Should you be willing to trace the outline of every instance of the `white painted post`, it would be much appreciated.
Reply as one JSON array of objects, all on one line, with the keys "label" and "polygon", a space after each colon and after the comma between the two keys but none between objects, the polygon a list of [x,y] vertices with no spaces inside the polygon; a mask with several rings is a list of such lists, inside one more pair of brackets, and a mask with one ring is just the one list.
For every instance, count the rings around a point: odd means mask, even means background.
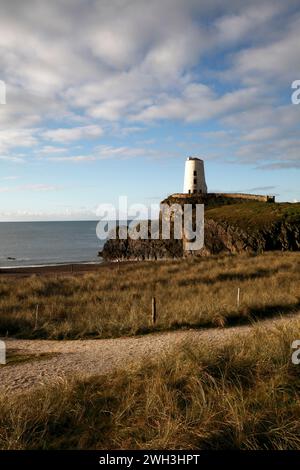
[{"label": "white painted post", "polygon": [[6,345],[4,341],[0,340],[0,364],[5,365],[6,363]]},{"label": "white painted post", "polygon": [[237,295],[237,307],[239,310],[240,304],[240,288],[238,288]]}]

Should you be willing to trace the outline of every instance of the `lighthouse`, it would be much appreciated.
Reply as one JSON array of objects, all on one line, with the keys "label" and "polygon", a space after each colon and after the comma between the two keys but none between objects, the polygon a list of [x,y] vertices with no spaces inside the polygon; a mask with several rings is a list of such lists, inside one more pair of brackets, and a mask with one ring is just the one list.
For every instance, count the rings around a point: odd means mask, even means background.
[{"label": "lighthouse", "polygon": [[207,186],[205,181],[204,164],[203,160],[199,158],[195,157],[188,157],[185,163],[184,188],[184,193],[190,194],[194,193],[198,193],[203,194],[207,193]]}]

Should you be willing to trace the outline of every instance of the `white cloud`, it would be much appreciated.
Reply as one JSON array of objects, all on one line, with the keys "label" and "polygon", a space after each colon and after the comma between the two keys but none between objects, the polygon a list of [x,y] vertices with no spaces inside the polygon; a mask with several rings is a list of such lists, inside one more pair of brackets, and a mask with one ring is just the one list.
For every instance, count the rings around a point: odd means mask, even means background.
[{"label": "white cloud", "polygon": [[92,118],[102,119],[110,121],[114,121],[119,119],[124,113],[130,103],[128,100],[123,99],[119,99],[113,100],[103,102],[90,107],[88,111],[89,116],[94,117]]},{"label": "white cloud", "polygon": [[0,130],[0,152],[5,152],[11,148],[32,147],[37,144],[37,140],[35,135],[35,130],[31,129],[21,129],[14,128],[8,129]]},{"label": "white cloud", "polygon": [[[155,152],[146,149],[115,147],[112,143],[92,155],[77,155],[72,147],[73,142],[114,135],[115,129],[125,129],[151,126],[152,122],[163,120],[175,120],[192,123],[215,119],[227,134],[234,136],[246,147],[237,149],[235,158],[246,162],[256,161],[262,150],[258,145],[274,140],[277,148],[265,147],[269,155],[264,154],[264,160],[271,158],[274,151],[274,160],[292,164],[297,161],[297,150],[291,140],[291,130],[299,118],[300,107],[283,106],[281,96],[288,92],[291,79],[298,79],[300,58],[299,45],[300,18],[297,0],[252,1],[246,2],[212,0],[208,2],[193,0],[112,0],[108,2],[76,0],[44,1],[28,0],[24,2],[11,0],[2,4],[0,22],[1,78],[7,83],[7,106],[0,108],[0,159],[18,163],[27,159],[15,153],[15,148],[22,147],[33,149],[35,159],[41,154],[57,161],[83,162],[104,158],[131,158],[135,156],[156,156]],[[278,154],[280,139],[290,140],[286,153]],[[66,151],[61,145],[56,147],[55,143],[66,144]]]},{"label": "white cloud", "polygon": [[101,127],[96,125],[90,125],[86,126],[77,127],[69,128],[63,128],[53,129],[45,131],[42,135],[44,139],[56,142],[66,143],[82,139],[86,139],[95,138],[99,137],[103,135],[103,131]]},{"label": "white cloud", "polygon": [[104,146],[100,146],[96,149],[97,153],[99,159],[103,159],[116,158],[125,159],[139,157],[156,156],[157,152],[151,149],[140,147],[125,147],[127,146],[119,147],[108,146],[102,145]]},{"label": "white cloud", "polygon": [[51,157],[47,160],[54,162],[66,162],[73,163],[88,162],[95,161],[97,158],[95,156],[91,155],[72,155],[68,156],[65,156]]},{"label": "white cloud", "polygon": [[97,160],[116,159],[128,159],[140,157],[150,157],[155,158],[160,154],[155,150],[144,147],[111,146],[107,145],[100,145],[95,148],[92,155],[79,155],[61,156],[57,156],[49,157],[48,161],[57,162],[77,163],[86,162],[92,162]]},{"label": "white cloud", "polygon": [[[299,70],[298,64],[300,63],[299,39],[300,23],[300,15],[298,14],[291,22],[287,31],[280,37],[268,44],[251,48],[247,48],[241,51],[236,54],[233,72],[246,83],[258,83],[262,84],[266,87],[270,87],[274,86],[274,82],[283,81],[290,86],[292,80],[298,78]],[[269,84],[267,80],[272,80]]]},{"label": "white cloud", "polygon": [[58,147],[49,145],[45,145],[47,146],[44,146],[40,149],[39,149],[35,152],[41,154],[47,154],[45,155],[52,154],[59,154],[64,153],[68,150],[67,149],[63,147]]},{"label": "white cloud", "polygon": [[0,187],[0,193],[11,192],[21,192],[25,191],[42,192],[57,191],[63,188],[62,187],[62,186],[57,185],[39,184],[29,184],[27,185],[23,185],[11,187]]},{"label": "white cloud", "polygon": [[1,178],[1,180],[10,181],[12,181],[17,179],[20,177],[13,175],[9,176],[6,176]]},{"label": "white cloud", "polygon": [[195,83],[189,83],[180,96],[170,97],[167,95],[158,96],[157,103],[150,106],[134,117],[134,120],[141,121],[149,121],[159,119],[179,119],[189,122],[210,119],[217,116],[219,117],[227,113],[231,113],[238,110],[252,108],[261,98],[261,94],[256,87],[239,89],[218,96],[208,86]]},{"label": "white cloud", "polygon": [[274,127],[264,127],[262,128],[256,129],[242,136],[243,140],[256,142],[254,141],[262,141],[271,139],[278,135],[278,128]]},{"label": "white cloud", "polygon": [[239,41],[251,36],[251,40],[255,42],[263,36],[265,38],[272,26],[271,20],[282,12],[283,8],[282,2],[275,1],[273,2],[261,2],[259,6],[255,5],[245,6],[243,10],[238,12],[233,13],[231,12],[220,17],[215,21],[216,35],[217,35],[216,39],[218,43],[222,44],[232,43],[236,45]]},{"label": "white cloud", "polygon": [[0,155],[0,161],[3,161],[11,163],[24,163],[24,158],[12,155]]},{"label": "white cloud", "polygon": [[0,211],[0,221],[62,221],[71,220],[75,221],[82,220],[97,220],[96,211],[92,209],[86,208],[76,208],[70,207],[63,210],[61,208],[57,208],[57,210],[45,211],[24,210],[8,211]]}]

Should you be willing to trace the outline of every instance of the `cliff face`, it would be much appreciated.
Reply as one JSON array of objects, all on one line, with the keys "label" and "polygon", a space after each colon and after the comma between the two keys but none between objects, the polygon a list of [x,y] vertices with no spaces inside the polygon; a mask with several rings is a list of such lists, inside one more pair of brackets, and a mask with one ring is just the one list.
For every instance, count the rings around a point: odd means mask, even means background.
[{"label": "cliff face", "polygon": [[236,253],[245,251],[254,252],[260,252],[272,250],[286,250],[295,251],[300,249],[300,238],[299,225],[287,222],[277,222],[262,229],[248,231],[238,226],[231,225],[225,221],[221,222],[210,219],[206,219],[205,224],[205,252],[209,254],[214,254],[224,252]]},{"label": "cliff face", "polygon": [[245,202],[215,207],[205,207],[204,248],[198,251],[190,252],[184,249],[184,240],[164,240],[160,239],[150,240],[150,230],[148,240],[133,240],[129,238],[125,240],[108,240],[105,244],[101,255],[105,260],[122,259],[145,259],[178,258],[185,256],[204,256],[209,254],[251,252],[260,252],[272,250],[287,250],[296,251],[300,249],[300,204],[272,204],[256,202]]},{"label": "cliff face", "polygon": [[105,244],[103,249],[100,255],[106,260],[135,260],[154,259],[179,258],[184,256],[182,241],[180,240],[133,240],[129,238],[125,240],[108,240]]},{"label": "cliff face", "polygon": [[205,223],[213,221],[215,225],[206,243],[210,250],[214,251],[214,238],[216,233],[222,232],[221,238],[229,244],[229,251],[234,252],[245,251],[251,251],[258,252],[272,250],[290,250],[292,251],[300,249],[300,204],[278,203],[271,204],[256,202],[243,202],[245,203],[234,204],[230,206],[223,206],[216,208],[207,208],[205,212]]}]

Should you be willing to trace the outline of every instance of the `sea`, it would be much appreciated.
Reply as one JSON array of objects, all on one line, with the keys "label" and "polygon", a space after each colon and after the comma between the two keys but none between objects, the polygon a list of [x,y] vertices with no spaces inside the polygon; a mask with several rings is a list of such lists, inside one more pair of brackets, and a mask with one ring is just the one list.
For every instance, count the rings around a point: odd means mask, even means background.
[{"label": "sea", "polygon": [[0,222],[0,268],[55,265],[73,263],[100,263],[102,259],[98,257],[98,253],[104,245],[104,241],[97,238],[96,231],[97,221],[60,221],[56,222]]}]

